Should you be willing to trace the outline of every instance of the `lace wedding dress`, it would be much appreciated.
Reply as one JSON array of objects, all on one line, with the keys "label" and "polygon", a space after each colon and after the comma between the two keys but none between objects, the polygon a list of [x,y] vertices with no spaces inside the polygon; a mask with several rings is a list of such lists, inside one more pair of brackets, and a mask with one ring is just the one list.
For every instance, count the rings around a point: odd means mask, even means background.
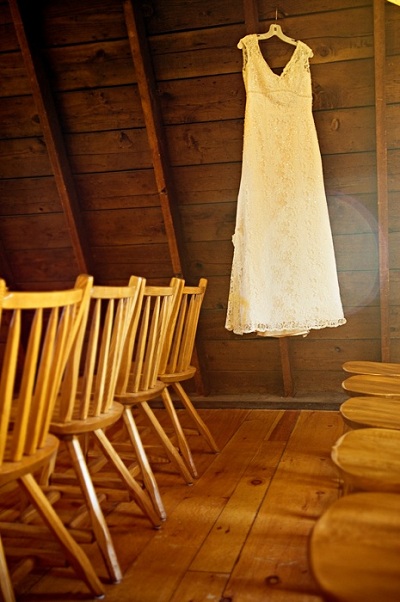
[{"label": "lace wedding dress", "polygon": [[305,335],[312,329],[338,326],[345,323],[338,284],[335,257],[324,186],[321,157],[312,112],[312,95],[309,62],[313,50],[299,40],[289,61],[280,76],[273,72],[261,54],[257,33],[242,38],[237,46],[243,50],[243,75],[247,98],[246,104],[242,171],[238,200],[235,232],[233,238],[234,251],[227,314],[225,328],[239,334],[254,332],[266,336]]}]

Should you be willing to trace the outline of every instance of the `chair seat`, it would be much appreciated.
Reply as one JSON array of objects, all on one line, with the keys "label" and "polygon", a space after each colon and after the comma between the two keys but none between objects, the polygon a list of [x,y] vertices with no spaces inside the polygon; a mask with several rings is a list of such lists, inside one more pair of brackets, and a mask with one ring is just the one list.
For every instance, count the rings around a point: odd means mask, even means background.
[{"label": "chair seat", "polygon": [[351,361],[345,362],[342,366],[343,370],[350,373],[357,374],[381,375],[384,376],[396,376],[400,377],[400,363],[386,362],[364,361]]},{"label": "chair seat", "polygon": [[122,415],[124,408],[120,403],[114,402],[108,411],[97,416],[89,415],[86,419],[73,418],[68,422],[57,422],[56,420],[51,423],[50,428],[51,432],[59,437],[91,432],[96,429],[103,429],[114,424]]},{"label": "chair seat", "polygon": [[372,427],[400,429],[400,400],[380,397],[367,396],[361,397],[351,397],[340,405],[340,412],[345,422],[353,428]]},{"label": "chair seat", "polygon": [[189,366],[189,368],[184,371],[180,372],[171,373],[167,373],[159,375],[159,379],[163,382],[167,384],[171,384],[171,383],[184,381],[193,378],[196,373],[196,366]]},{"label": "chair seat", "polygon": [[36,451],[35,455],[29,456],[24,456],[21,461],[17,462],[4,461],[2,464],[0,474],[0,485],[3,485],[20,477],[26,474],[33,473],[47,463],[52,456],[57,452],[59,445],[59,441],[55,436],[48,434],[45,441],[45,445]]},{"label": "chair seat", "polygon": [[400,492],[400,431],[390,429],[368,428],[348,432],[341,436],[332,448],[331,457],[343,477],[345,487],[354,490]]},{"label": "chair seat", "polygon": [[348,391],[365,395],[370,395],[382,397],[396,397],[400,398],[400,379],[394,376],[366,375],[355,375],[345,379],[342,383],[342,388]]},{"label": "chair seat", "polygon": [[400,583],[399,556],[400,526],[400,498],[397,494],[385,493],[356,493],[339,499],[332,504],[317,522],[312,532],[310,540],[310,562],[312,571],[322,590],[336,601],[345,602],[395,602],[399,601]]},{"label": "chair seat", "polygon": [[[115,398],[119,403],[124,405],[133,406],[139,403],[146,402],[156,398],[156,397],[160,396],[166,385],[161,380],[157,380],[152,388],[148,389],[144,391],[142,390],[136,393],[130,390],[128,393],[116,394]],[[132,382],[128,381],[128,388],[131,383]]]}]

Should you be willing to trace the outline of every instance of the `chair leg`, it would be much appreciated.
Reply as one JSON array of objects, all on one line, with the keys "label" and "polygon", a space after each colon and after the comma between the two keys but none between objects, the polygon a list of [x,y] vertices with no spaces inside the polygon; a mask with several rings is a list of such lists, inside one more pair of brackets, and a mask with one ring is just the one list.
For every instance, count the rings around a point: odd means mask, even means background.
[{"label": "chair leg", "polygon": [[18,480],[45,523],[59,542],[69,562],[79,576],[86,584],[92,593],[97,597],[103,597],[105,592],[104,588],[97,576],[88,558],[82,549],[76,542],[65,527],[32,475],[28,474],[19,478]]},{"label": "chair leg", "polygon": [[344,477],[343,476],[342,485],[342,495],[345,496],[351,494],[354,490],[354,488],[349,480]]},{"label": "chair leg", "polygon": [[57,456],[57,452],[55,452],[51,457],[48,463],[42,469],[40,474],[39,481],[40,486],[45,487],[49,484],[51,476],[54,472],[56,463]]},{"label": "chair leg", "polygon": [[8,570],[7,563],[2,542],[0,535],[0,599],[5,602],[15,602],[15,598],[12,584],[10,576]]},{"label": "chair leg", "polygon": [[164,405],[168,413],[174,429],[178,444],[179,449],[193,477],[197,479],[198,474],[190,448],[179,420],[174,406],[167,387],[161,393]]},{"label": "chair leg", "polygon": [[149,519],[154,527],[160,527],[160,518],[156,512],[147,494],[132,476],[129,470],[121,459],[102,429],[97,429],[93,433],[103,453],[112,464],[127,487],[131,495],[142,511]]},{"label": "chair leg", "polygon": [[125,406],[123,414],[123,420],[125,425],[131,442],[134,448],[139,465],[141,470],[143,482],[146,490],[151,498],[153,505],[161,520],[165,520],[167,515],[165,509],[154,474],[152,470],[149,462],[135,421],[130,407]]},{"label": "chair leg", "polygon": [[176,382],[171,384],[175,391],[184,405],[192,419],[196,425],[200,433],[204,438],[210,447],[213,452],[218,453],[220,451],[215,441],[208,428],[204,422],[200,417],[198,413],[194,407],[189,397],[180,382]]},{"label": "chair leg", "polygon": [[101,553],[105,562],[109,575],[113,582],[119,582],[122,578],[122,574],[108,527],[101,509],[81,447],[78,438],[74,436],[70,439],[66,439],[65,441],[72,463],[74,469],[78,479],[81,490],[84,496],[91,520],[93,531]]},{"label": "chair leg", "polygon": [[170,461],[175,464],[187,484],[193,484],[193,478],[179,453],[170,440],[147,402],[142,402],[138,404],[138,408],[148,419],[153,427],[154,430],[158,436],[163,446]]}]

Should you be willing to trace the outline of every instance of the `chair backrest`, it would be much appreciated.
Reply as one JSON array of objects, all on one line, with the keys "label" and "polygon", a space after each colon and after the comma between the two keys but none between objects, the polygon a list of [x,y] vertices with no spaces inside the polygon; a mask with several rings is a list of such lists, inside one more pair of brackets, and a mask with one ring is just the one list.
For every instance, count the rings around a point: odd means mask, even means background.
[{"label": "chair backrest", "polygon": [[4,290],[4,280],[0,285],[1,320],[7,324],[5,335],[5,344],[0,375],[0,467],[6,462],[20,462],[24,456],[30,456],[36,453],[45,443],[54,406],[59,393],[65,368],[75,341],[79,335],[90,296],[93,278],[82,274],[77,280],[73,289],[41,292],[16,292]]},{"label": "chair backrest", "polygon": [[167,351],[163,357],[164,361],[160,367],[159,375],[185,372],[190,366],[193,354],[200,313],[200,312],[207,286],[207,279],[201,277],[198,286],[184,286],[180,300],[179,310],[173,334],[172,340]]},{"label": "chair backrest", "polygon": [[87,312],[85,317],[86,329],[77,340],[68,364],[60,398],[54,414],[54,422],[66,423],[72,420],[81,420],[107,413],[114,402],[115,392],[123,350],[130,324],[140,303],[145,282],[143,278],[132,276],[127,286],[93,286]]},{"label": "chair backrest", "polygon": [[118,395],[123,395],[127,393],[136,393],[153,389],[156,385],[164,349],[164,344],[170,328],[176,318],[181,293],[185,282],[178,278],[173,278],[168,286],[145,286],[142,292],[142,300],[131,323],[124,351],[117,388]]}]

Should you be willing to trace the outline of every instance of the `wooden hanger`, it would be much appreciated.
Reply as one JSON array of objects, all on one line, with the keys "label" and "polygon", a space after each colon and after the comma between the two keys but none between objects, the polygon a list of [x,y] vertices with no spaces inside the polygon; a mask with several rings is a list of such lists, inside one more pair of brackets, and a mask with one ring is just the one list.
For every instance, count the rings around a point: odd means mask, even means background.
[{"label": "wooden hanger", "polygon": [[261,34],[257,34],[258,39],[265,40],[270,38],[276,36],[285,42],[297,46],[297,42],[295,39],[291,38],[284,34],[280,26],[276,23],[272,23],[268,31]]}]

